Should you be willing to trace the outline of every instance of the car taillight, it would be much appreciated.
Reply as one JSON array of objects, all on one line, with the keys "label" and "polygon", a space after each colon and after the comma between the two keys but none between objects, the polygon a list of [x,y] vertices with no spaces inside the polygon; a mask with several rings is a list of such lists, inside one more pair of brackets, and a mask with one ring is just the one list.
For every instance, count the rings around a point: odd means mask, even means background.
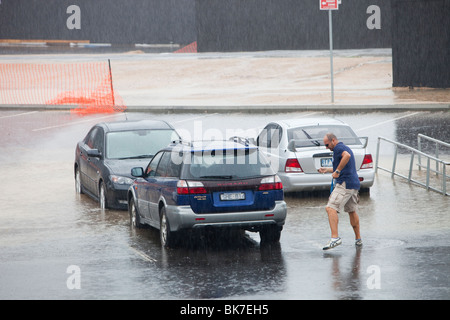
[{"label": "car taillight", "polygon": [[285,172],[303,172],[303,171],[297,159],[295,158],[291,158],[293,159],[287,159],[285,167]]},{"label": "car taillight", "polygon": [[177,184],[177,193],[182,195],[193,194],[202,194],[207,193],[207,191],[202,182],[193,181],[179,180]]},{"label": "car taillight", "polygon": [[260,191],[276,190],[280,190],[283,188],[282,183],[280,179],[277,175],[274,176],[266,177],[261,180],[261,183],[258,189]]},{"label": "car taillight", "polygon": [[373,168],[373,162],[372,155],[370,154],[366,154],[364,157],[362,164],[360,169],[364,169]]}]

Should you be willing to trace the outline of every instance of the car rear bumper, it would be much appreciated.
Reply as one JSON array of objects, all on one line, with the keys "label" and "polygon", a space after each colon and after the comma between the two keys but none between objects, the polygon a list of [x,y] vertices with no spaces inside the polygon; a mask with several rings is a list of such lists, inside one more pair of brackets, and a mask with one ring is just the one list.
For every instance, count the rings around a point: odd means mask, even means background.
[{"label": "car rear bumper", "polygon": [[[321,190],[326,190],[330,189],[332,179],[331,174],[322,174],[318,173],[316,174],[294,173],[287,173],[280,172],[278,175],[282,181],[284,192],[306,191]],[[373,169],[362,169],[357,172],[360,179],[362,179],[360,188],[369,188],[373,185],[374,181],[375,174]]]},{"label": "car rear bumper", "polygon": [[283,226],[285,222],[287,213],[287,206],[285,201],[276,201],[275,207],[271,210],[263,211],[237,212],[225,213],[203,214],[195,214],[189,206],[167,206],[166,211],[170,224],[171,231],[177,231],[183,229],[191,229],[209,227],[237,227],[246,229],[250,229],[265,225],[274,225]]}]

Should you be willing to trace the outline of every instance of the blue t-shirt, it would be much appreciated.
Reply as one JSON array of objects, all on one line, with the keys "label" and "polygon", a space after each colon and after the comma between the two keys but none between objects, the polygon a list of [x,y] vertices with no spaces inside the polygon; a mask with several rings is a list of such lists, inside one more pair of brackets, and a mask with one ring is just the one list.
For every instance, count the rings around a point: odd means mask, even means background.
[{"label": "blue t-shirt", "polygon": [[336,183],[342,184],[345,180],[347,189],[353,189],[360,190],[360,183],[356,168],[354,155],[352,151],[349,147],[345,145],[340,141],[333,149],[333,172],[336,170],[342,158],[342,152],[347,151],[351,156],[348,162],[341,172],[339,176],[336,180]]}]

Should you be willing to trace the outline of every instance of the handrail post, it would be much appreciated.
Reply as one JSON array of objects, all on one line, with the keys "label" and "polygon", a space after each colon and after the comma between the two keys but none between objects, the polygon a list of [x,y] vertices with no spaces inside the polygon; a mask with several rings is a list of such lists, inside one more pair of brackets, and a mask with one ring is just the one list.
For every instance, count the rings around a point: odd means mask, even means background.
[{"label": "handrail post", "polygon": [[380,144],[380,140],[381,140],[379,136],[378,138],[377,147],[376,158],[375,169],[375,173],[377,173],[378,167],[379,156]]},{"label": "handrail post", "polygon": [[408,181],[409,183],[411,180],[412,175],[412,171],[414,160],[414,152],[411,152],[411,157],[409,170]]},{"label": "handrail post", "polygon": [[[420,133],[417,138],[418,142],[418,149],[421,153],[422,150],[421,149],[421,138]],[[421,156],[422,155],[418,154],[418,166],[420,172],[421,170]]]},{"label": "handrail post", "polygon": [[395,174],[396,161],[397,161],[398,145],[396,144],[394,144],[395,146],[394,158],[392,167],[391,178],[393,178]]},{"label": "handrail post", "polygon": [[[439,159],[439,144],[436,142],[435,141],[436,146],[435,153],[436,158]],[[439,162],[436,161],[436,176],[440,175],[439,174]]]},{"label": "handrail post", "polygon": [[444,163],[442,163],[443,167],[442,177],[443,179],[443,186],[442,184],[443,191],[443,195],[446,195],[447,194],[446,189],[446,164]]}]

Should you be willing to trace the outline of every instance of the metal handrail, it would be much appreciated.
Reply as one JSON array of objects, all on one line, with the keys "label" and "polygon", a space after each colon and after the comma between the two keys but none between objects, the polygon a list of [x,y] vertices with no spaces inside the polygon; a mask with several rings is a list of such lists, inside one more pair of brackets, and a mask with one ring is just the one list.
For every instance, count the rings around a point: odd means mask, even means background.
[{"label": "metal handrail", "polygon": [[[418,144],[418,150],[422,152],[422,139],[424,139],[435,143],[435,157],[439,159],[439,147],[442,146],[450,148],[450,144],[440,140],[421,134],[418,134],[417,140]],[[421,158],[419,154],[418,159],[418,167],[420,171],[422,167],[426,167],[425,166],[421,164]],[[436,169],[431,171],[436,173],[437,176],[439,173],[438,162],[436,162]]]},{"label": "metal handrail", "polygon": [[[396,175],[406,179],[410,182],[413,182],[419,185],[423,186],[428,190],[432,190],[443,194],[444,195],[450,195],[446,189],[446,181],[447,177],[446,170],[446,166],[450,164],[450,162],[445,161],[432,156],[411,147],[389,139],[382,137],[378,137],[377,148],[376,160],[375,167],[375,173],[379,169],[386,171],[391,173],[391,179]],[[380,143],[382,140],[392,144],[395,146],[395,150],[393,162],[392,169],[387,169],[379,166],[379,157]],[[399,173],[395,172],[398,151],[398,147],[404,148],[411,151],[411,158],[410,162],[409,173],[407,177]],[[427,167],[426,184],[412,178],[412,170],[414,162],[414,158],[415,154],[422,156],[427,158]],[[439,168],[439,164],[442,164],[442,190],[434,188],[430,186],[430,161],[436,161],[437,165],[437,168]]]}]

